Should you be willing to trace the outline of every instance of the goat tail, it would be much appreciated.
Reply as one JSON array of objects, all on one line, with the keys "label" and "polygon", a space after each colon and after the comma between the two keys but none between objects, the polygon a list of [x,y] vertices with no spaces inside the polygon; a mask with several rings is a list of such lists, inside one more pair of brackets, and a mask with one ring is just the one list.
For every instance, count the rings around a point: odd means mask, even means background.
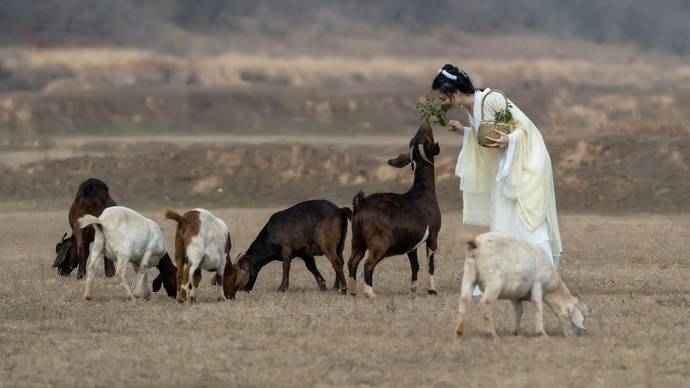
[{"label": "goat tail", "polygon": [[87,214],[78,219],[78,221],[80,228],[85,228],[91,225],[100,225],[101,223],[99,219],[99,218],[89,214]]},{"label": "goat tail", "polygon": [[364,199],[365,195],[363,191],[359,191],[355,196],[353,199],[353,212],[356,213],[359,209]]},{"label": "goat tail", "polygon": [[179,224],[182,225],[186,223],[186,220],[179,214],[169,209],[167,209],[164,215],[166,219],[170,219],[175,221]]},{"label": "goat tail", "polygon": [[353,215],[353,213],[351,209],[347,207],[343,207],[339,209],[343,212],[345,216],[346,216],[348,220],[351,220]]},{"label": "goat tail", "polygon": [[474,256],[475,252],[476,253],[479,246],[476,236],[468,233],[464,233],[460,235],[460,240],[466,243],[467,249],[467,254],[470,256]]}]

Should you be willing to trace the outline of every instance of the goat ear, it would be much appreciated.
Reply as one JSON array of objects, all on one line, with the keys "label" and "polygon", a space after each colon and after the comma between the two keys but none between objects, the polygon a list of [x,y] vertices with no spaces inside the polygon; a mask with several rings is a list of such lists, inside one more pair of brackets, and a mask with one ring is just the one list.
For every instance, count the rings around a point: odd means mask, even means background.
[{"label": "goat ear", "polygon": [[579,329],[584,331],[588,330],[584,327],[584,318],[579,309],[575,308],[573,308],[570,312],[570,319],[573,324],[574,325]]},{"label": "goat ear", "polygon": [[401,154],[395,158],[388,160],[388,164],[392,166],[397,168],[401,168],[404,167],[410,163],[410,158],[409,154]]},{"label": "goat ear", "polygon": [[245,271],[241,269],[237,269],[236,273],[235,274],[234,285],[238,287],[241,287],[244,281],[244,279],[246,275]]}]

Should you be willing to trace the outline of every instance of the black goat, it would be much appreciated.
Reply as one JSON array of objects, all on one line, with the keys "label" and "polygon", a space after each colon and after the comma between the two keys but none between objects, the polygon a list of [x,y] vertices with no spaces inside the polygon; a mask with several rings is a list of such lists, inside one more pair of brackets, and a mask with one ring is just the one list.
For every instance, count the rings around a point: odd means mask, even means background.
[{"label": "black goat", "polygon": [[369,254],[364,266],[364,294],[371,298],[375,297],[372,286],[374,268],[384,258],[395,255],[407,254],[411,267],[411,292],[416,292],[417,275],[419,268],[417,249],[420,245],[426,243],[429,271],[428,293],[434,295],[436,291],[433,279],[434,269],[434,257],[437,246],[437,239],[441,224],[441,215],[435,194],[434,157],[440,153],[439,144],[435,143],[431,126],[427,124],[420,127],[410,142],[409,152],[388,161],[391,166],[402,168],[411,162],[414,173],[414,181],[410,190],[404,194],[388,193],[376,193],[365,197],[361,190],[353,199],[352,240],[352,252],[348,262],[349,274],[347,289],[352,295],[356,294],[356,274],[359,263],[369,249]]},{"label": "black goat", "polygon": [[308,270],[313,274],[320,289],[326,290],[325,281],[317,268],[314,256],[326,255],[334,268],[336,277],[333,288],[345,292],[345,279],[343,269],[344,262],[342,254],[347,233],[348,220],[353,213],[347,208],[341,208],[326,200],[313,200],[303,202],[273,214],[245,253],[239,256],[238,265],[246,274],[243,289],[247,291],[251,290],[262,267],[272,261],[283,261],[283,276],[278,291],[285,292],[289,285],[289,272],[292,259],[297,256],[303,259]]}]

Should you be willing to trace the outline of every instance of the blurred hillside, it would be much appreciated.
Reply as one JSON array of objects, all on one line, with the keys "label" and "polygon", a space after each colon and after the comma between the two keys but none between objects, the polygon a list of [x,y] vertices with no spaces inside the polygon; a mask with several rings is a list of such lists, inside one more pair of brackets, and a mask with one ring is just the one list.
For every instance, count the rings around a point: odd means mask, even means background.
[{"label": "blurred hillside", "polygon": [[442,63],[453,62],[467,70],[477,85],[503,89],[548,134],[649,133],[677,135],[689,134],[690,66],[686,56],[690,42],[690,10],[687,1],[665,1],[660,4],[634,0],[616,1],[560,2],[543,0],[478,2],[424,1],[255,1],[147,1],[57,0],[35,1],[3,0],[0,9],[0,136],[31,137],[54,134],[210,133],[292,133],[299,132],[376,134],[408,131],[416,125],[414,106],[418,98],[428,92],[431,80]]},{"label": "blurred hillside", "polygon": [[0,10],[0,44],[7,45],[25,44],[40,47],[71,46],[89,44],[148,47],[176,53],[194,51],[200,48],[181,45],[180,38],[196,47],[198,37],[204,36],[203,49],[227,49],[243,44],[243,36],[248,33],[265,36],[277,44],[296,43],[295,37],[307,30],[313,35],[328,35],[343,31],[351,33],[357,30],[354,26],[365,25],[412,34],[427,34],[430,30],[447,29],[472,33],[489,33],[493,34],[526,33],[546,34],[560,38],[573,37],[599,43],[636,45],[682,55],[690,53],[690,3],[684,0],[666,0],[655,2],[640,0],[605,1],[509,0],[478,1],[424,0],[339,1],[335,0],[177,0],[163,1],[117,0],[47,0],[41,1],[3,0]]}]

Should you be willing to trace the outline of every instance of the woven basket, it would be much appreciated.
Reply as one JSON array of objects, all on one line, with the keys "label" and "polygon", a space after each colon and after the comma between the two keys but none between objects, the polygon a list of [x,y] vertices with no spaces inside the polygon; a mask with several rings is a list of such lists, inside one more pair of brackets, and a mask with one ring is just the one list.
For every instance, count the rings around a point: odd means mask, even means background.
[{"label": "woven basket", "polygon": [[498,93],[502,95],[506,104],[506,109],[508,109],[508,101],[504,93],[498,90],[492,90],[488,93],[486,93],[482,99],[481,106],[481,115],[479,129],[478,127],[477,137],[479,145],[487,148],[492,142],[491,138],[495,139],[498,135],[494,130],[498,130],[507,134],[511,133],[513,129],[513,124],[493,121],[489,120],[484,120],[484,102],[487,96],[492,93]]}]

